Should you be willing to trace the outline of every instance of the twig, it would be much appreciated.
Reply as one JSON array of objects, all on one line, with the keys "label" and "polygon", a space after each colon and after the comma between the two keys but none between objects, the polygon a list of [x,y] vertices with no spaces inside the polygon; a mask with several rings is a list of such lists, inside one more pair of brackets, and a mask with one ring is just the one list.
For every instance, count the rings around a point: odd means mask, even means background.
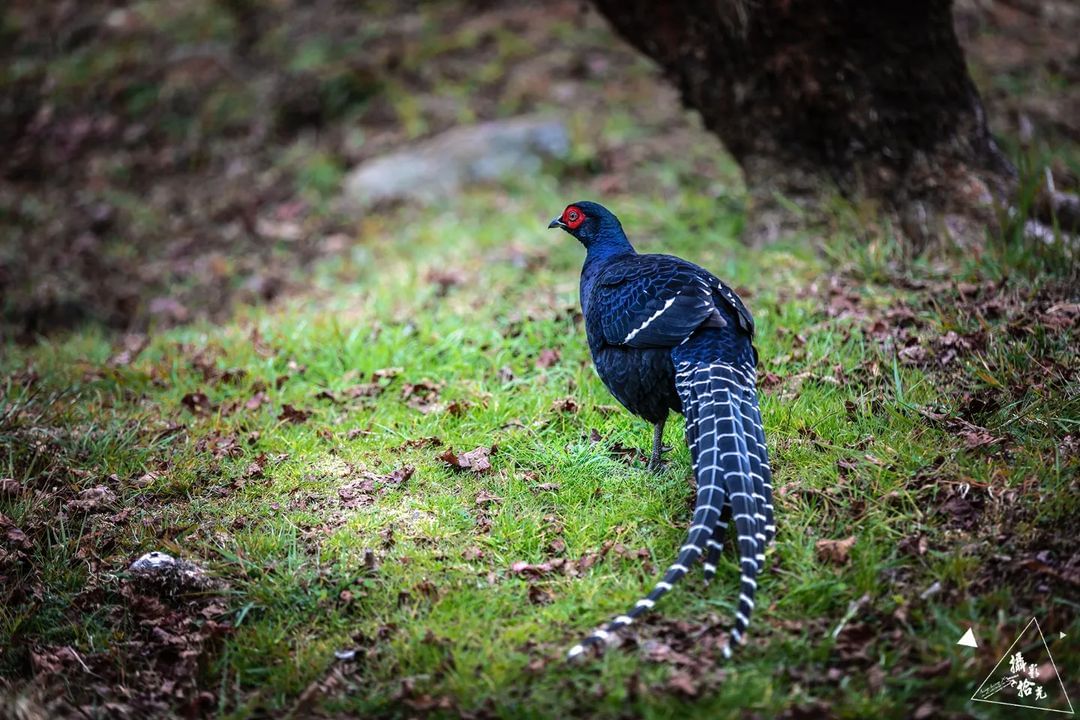
[{"label": "twig", "polygon": [[849,621],[853,619],[858,612],[870,602],[870,594],[867,593],[857,600],[850,602],[845,615],[832,633],[832,638],[836,639]]}]

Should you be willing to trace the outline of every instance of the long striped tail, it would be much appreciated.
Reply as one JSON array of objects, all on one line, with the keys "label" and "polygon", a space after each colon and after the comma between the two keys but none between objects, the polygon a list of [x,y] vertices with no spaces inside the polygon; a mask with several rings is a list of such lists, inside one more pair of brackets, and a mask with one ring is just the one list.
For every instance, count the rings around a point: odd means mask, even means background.
[{"label": "long striped tail", "polygon": [[[775,529],[771,504],[771,488],[763,435],[755,431],[760,428],[760,413],[753,417],[743,409],[756,408],[753,364],[741,367],[719,362],[706,364],[684,361],[676,364],[676,383],[686,419],[686,434],[697,481],[695,510],[687,538],[676,559],[650,593],[639,601],[625,614],[617,617],[602,629],[596,631],[568,652],[569,659],[577,658],[591,645],[602,645],[614,633],[631,624],[641,615],[649,610],[687,573],[690,566],[709,548],[705,569],[710,578],[719,555],[722,510],[728,509],[736,530],[741,572],[741,589],[732,639],[741,643],[753,609],[757,574],[764,559],[765,546]],[[730,657],[730,648],[725,644],[724,655]]]}]

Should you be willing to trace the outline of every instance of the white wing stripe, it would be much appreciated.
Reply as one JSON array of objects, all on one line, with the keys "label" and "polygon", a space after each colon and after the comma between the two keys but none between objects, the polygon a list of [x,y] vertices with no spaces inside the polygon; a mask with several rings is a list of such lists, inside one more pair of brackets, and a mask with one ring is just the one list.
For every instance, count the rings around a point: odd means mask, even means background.
[{"label": "white wing stripe", "polygon": [[680,293],[676,293],[676,295],[667,300],[664,306],[647,319],[646,319],[642,325],[629,333],[623,341],[622,344],[627,344],[639,333],[646,328],[672,305],[678,297]]}]

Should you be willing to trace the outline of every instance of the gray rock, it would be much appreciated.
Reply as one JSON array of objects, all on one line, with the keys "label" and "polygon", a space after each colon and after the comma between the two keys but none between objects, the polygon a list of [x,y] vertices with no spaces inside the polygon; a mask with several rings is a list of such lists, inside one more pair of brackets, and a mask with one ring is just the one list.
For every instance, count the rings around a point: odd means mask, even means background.
[{"label": "gray rock", "polygon": [[141,556],[130,565],[129,570],[139,572],[158,568],[167,565],[174,565],[177,560],[167,553],[156,551],[152,551]]},{"label": "gray rock", "polygon": [[212,586],[213,582],[200,567],[188,561],[176,558],[164,552],[154,551],[142,555],[128,567],[128,577],[143,590],[162,596],[174,596],[186,593],[206,590]]},{"label": "gray rock", "polygon": [[570,149],[569,133],[562,121],[533,117],[523,117],[456,128],[402,150],[364,162],[349,173],[344,180],[341,206],[347,213],[358,214],[377,204],[395,201],[429,202],[449,197],[467,185],[498,180],[511,175],[527,175],[539,171],[545,159],[566,158]]}]

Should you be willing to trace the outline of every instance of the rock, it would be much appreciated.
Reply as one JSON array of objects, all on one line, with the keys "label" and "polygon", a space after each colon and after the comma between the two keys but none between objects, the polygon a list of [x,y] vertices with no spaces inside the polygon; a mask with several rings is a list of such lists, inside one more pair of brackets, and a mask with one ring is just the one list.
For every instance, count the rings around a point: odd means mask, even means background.
[{"label": "rock", "polygon": [[145,554],[134,561],[128,568],[131,579],[145,591],[165,597],[170,597],[186,593],[206,590],[212,586],[213,582],[200,567],[190,562],[175,558],[164,552],[154,551]]},{"label": "rock", "polygon": [[376,204],[407,200],[428,202],[449,197],[468,184],[494,181],[510,175],[527,175],[539,171],[545,159],[565,158],[569,154],[570,144],[568,129],[561,121],[534,117],[523,117],[456,128],[402,150],[367,161],[351,171],[344,180],[341,208],[348,213],[359,214]]},{"label": "rock", "polygon": [[139,572],[159,568],[166,565],[172,565],[176,563],[176,559],[166,553],[158,551],[152,551],[141,556],[130,565],[129,570],[135,572]]}]

